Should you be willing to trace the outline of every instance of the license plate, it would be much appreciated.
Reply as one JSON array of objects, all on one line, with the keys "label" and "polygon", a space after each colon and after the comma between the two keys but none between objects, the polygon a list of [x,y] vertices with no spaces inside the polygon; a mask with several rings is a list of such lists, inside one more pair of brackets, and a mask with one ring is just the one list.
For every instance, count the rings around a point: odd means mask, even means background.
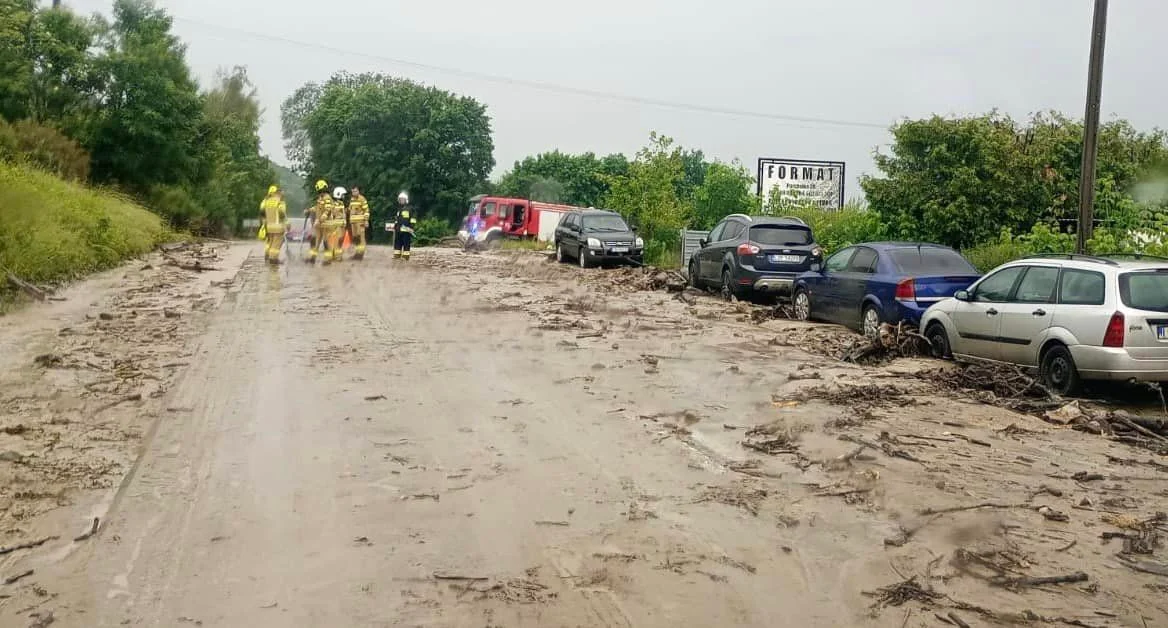
[{"label": "license plate", "polygon": [[610,250],[614,253],[627,253],[630,251],[629,247],[614,247]]},{"label": "license plate", "polygon": [[771,263],[800,263],[804,259],[802,255],[769,255],[768,258]]},{"label": "license plate", "polygon": [[1161,326],[1157,326],[1157,338],[1160,340],[1168,340],[1168,326],[1164,325],[1159,325]]}]

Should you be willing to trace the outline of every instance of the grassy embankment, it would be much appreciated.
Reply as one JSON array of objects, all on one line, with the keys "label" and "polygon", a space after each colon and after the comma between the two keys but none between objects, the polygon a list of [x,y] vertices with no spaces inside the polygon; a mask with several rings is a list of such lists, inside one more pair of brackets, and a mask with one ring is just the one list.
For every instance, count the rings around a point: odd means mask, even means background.
[{"label": "grassy embankment", "polygon": [[116,265],[129,258],[147,253],[159,244],[176,237],[159,217],[124,196],[65,181],[51,174],[24,166],[0,162],[0,301],[11,301],[14,294],[4,277],[8,271],[33,284],[50,284],[78,278]]}]

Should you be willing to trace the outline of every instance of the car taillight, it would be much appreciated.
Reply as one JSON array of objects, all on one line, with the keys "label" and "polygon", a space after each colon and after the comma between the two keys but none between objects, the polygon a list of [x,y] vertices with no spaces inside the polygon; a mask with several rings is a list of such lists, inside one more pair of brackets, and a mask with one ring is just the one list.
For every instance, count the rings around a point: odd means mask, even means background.
[{"label": "car taillight", "polygon": [[1125,336],[1125,316],[1120,312],[1115,312],[1110,319],[1104,338],[1103,343],[1103,347],[1123,347]]},{"label": "car taillight", "polygon": [[737,246],[737,253],[740,255],[756,255],[762,251],[759,247],[749,243],[745,243]]},{"label": "car taillight", "polygon": [[895,299],[898,301],[916,301],[915,288],[915,283],[913,279],[905,279],[897,284],[895,295]]}]

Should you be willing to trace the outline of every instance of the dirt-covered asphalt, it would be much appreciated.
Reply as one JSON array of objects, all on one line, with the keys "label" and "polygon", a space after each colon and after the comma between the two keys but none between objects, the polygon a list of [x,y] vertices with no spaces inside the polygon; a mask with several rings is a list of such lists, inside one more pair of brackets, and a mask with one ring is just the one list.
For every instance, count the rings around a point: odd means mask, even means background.
[{"label": "dirt-covered asphalt", "polygon": [[1168,551],[1162,544],[1168,508],[1168,456],[938,389],[929,374],[952,367],[933,360],[903,359],[877,366],[848,365],[831,357],[855,337],[837,328],[770,319],[748,305],[647,289],[639,271],[579,270],[530,253],[475,254],[424,248],[407,264],[374,247],[366,261],[326,267],[266,267],[257,244],[179,247],[69,288],[61,301],[32,305],[0,320],[0,626],[238,626],[677,627],[1057,625],[1168,626]]}]

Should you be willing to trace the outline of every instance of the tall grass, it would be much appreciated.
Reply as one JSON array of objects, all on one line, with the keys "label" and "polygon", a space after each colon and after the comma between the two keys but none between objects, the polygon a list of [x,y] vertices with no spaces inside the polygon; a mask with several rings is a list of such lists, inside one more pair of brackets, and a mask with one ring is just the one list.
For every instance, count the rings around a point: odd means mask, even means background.
[{"label": "tall grass", "polygon": [[110,192],[91,189],[79,184],[65,181],[49,173],[26,166],[0,162],[0,266],[26,280],[34,282],[53,282],[75,278],[116,265],[125,259],[145,253],[174,236],[159,217],[125,197]]}]

